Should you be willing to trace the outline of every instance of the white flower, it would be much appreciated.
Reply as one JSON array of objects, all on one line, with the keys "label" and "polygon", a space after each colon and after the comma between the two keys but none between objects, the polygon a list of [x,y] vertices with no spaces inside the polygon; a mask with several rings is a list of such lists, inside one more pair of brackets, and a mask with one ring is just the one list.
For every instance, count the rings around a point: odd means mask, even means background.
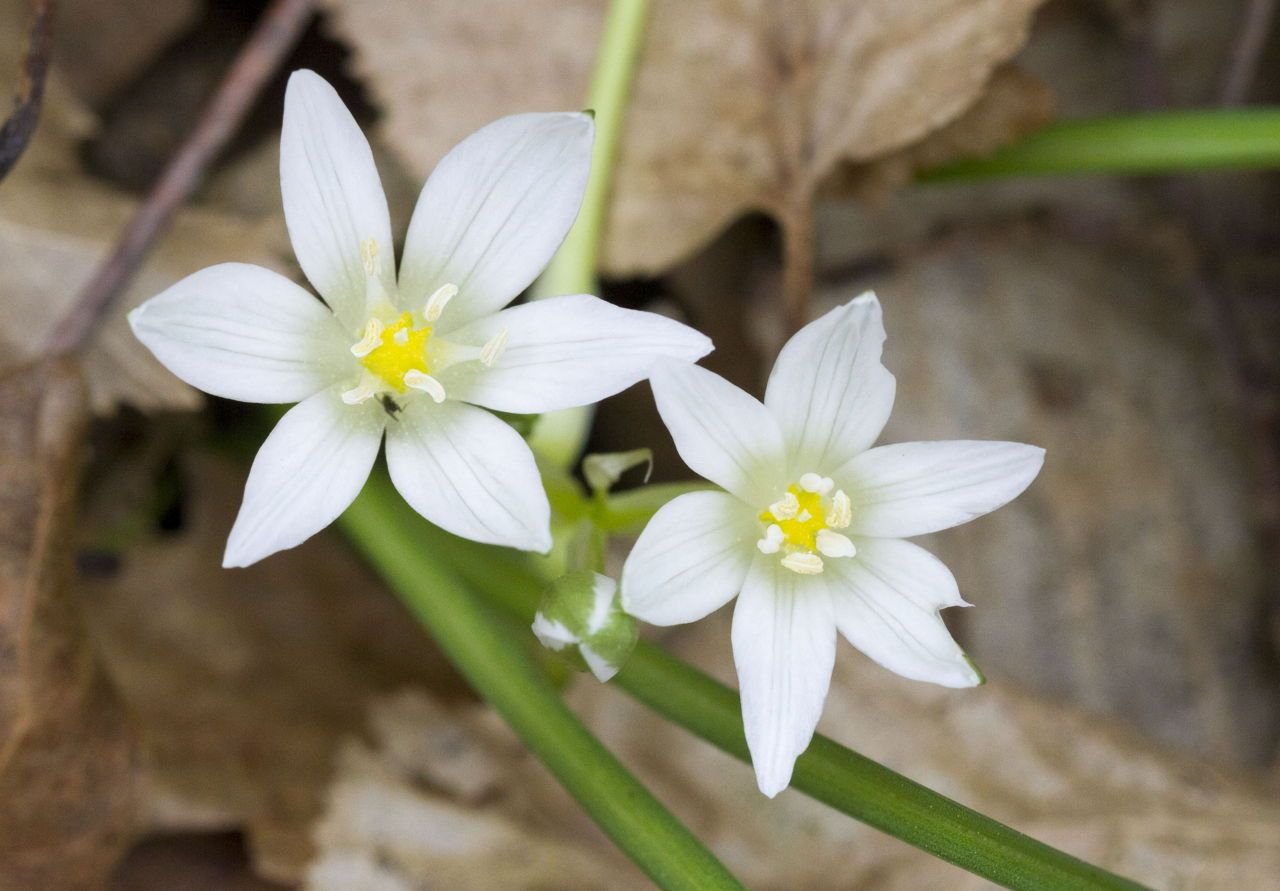
[{"label": "white flower", "polygon": [[763,404],[716,375],[697,366],[671,363],[650,377],[657,405],[683,459],[694,471],[728,491],[685,494],[665,505],[645,528],[623,569],[622,594],[625,610],[659,626],[686,623],[706,616],[739,595],[733,618],[732,643],[741,690],[744,727],[761,791],[772,797],[788,785],[795,760],[808,745],[822,711],[834,663],[837,631],[878,663],[906,677],[953,687],[973,686],[982,680],[937,614],[942,607],[966,605],[949,570],[929,552],[902,539],[959,525],[1006,504],[1028,487],[1043,463],[1043,449],[1017,443],[966,441],[907,443],[870,448],[890,416],[896,381],[880,362],[884,331],[878,299],[868,293],[806,326],[785,345],[770,376]]},{"label": "white flower", "polygon": [[334,520],[355,498],[370,473],[385,430],[390,477],[411,506],[431,521],[461,537],[536,551],[550,547],[548,502],[530,449],[511,426],[477,406],[505,412],[538,413],[592,403],[639,381],[662,356],[692,361],[710,351],[710,341],[693,330],[653,314],[622,310],[588,295],[559,297],[503,310],[544,268],[578,213],[589,169],[594,123],[584,114],[523,114],[500,119],[465,139],[442,160],[423,188],[410,224],[397,276],[388,209],[369,145],[335,91],[315,73],[299,70],[288,82],[281,147],[281,178],[285,218],[299,263],[324,303],[276,272],[244,264],[222,264],[195,273],[133,311],[129,319],[138,338],[177,376],[208,393],[252,403],[299,403],[286,414],[265,442],[251,469],[242,507],[227,544],[224,566],[243,566],[298,544]]}]

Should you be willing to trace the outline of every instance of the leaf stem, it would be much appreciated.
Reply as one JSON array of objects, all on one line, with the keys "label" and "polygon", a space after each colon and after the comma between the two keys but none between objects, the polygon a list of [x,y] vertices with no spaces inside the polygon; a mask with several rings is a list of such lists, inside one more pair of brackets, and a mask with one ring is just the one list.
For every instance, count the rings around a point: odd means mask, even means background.
[{"label": "leaf stem", "polygon": [[[1030,891],[1083,891],[1087,889],[1143,889],[1142,885],[1113,874],[1042,843],[939,794],[823,736],[815,735],[812,745],[797,761],[792,787],[844,813],[968,871],[1008,888]],[[613,683],[645,705],[731,755],[749,763],[738,695],[726,686],[643,640]],[[446,555],[456,573],[491,603],[526,622],[534,614],[542,580],[535,566],[522,555],[458,539],[413,516],[403,520],[414,525],[418,547],[410,559],[428,565],[434,555]]]},{"label": "leaf stem", "polygon": [[952,182],[1021,176],[1093,174],[1165,174],[1178,172],[1235,169],[1263,169],[1280,167],[1280,108],[1250,108],[1246,109],[1173,111],[1064,121],[1048,127],[985,158],[967,159],[922,173],[920,180],[927,182]]},{"label": "leaf stem", "polygon": [[528,658],[524,642],[504,620],[481,601],[442,564],[428,556],[421,535],[425,522],[406,522],[406,515],[415,519],[385,476],[376,473],[339,521],[348,535],[436,640],[485,701],[489,701],[595,821],[658,886],[665,889],[741,889],[736,879],[569,711],[551,683]]}]

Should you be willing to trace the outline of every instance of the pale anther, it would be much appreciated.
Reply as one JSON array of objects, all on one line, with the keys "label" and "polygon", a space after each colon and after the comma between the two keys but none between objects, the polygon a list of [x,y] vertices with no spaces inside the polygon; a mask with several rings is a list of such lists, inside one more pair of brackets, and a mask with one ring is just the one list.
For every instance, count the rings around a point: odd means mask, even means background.
[{"label": "pale anther", "polygon": [[795,552],[787,555],[781,561],[781,565],[787,569],[802,575],[809,575],[822,573],[824,566],[822,559],[816,554],[805,552]]},{"label": "pale anther", "polygon": [[811,512],[806,509],[799,512],[795,518],[799,523],[808,523],[812,518]]},{"label": "pale anther", "polygon": [[358,358],[362,358],[366,356],[382,344],[381,336],[385,327],[383,323],[376,318],[372,318],[366,323],[361,340],[350,348],[351,353]]},{"label": "pale anther", "polygon": [[344,403],[350,405],[357,405],[366,401],[376,395],[376,390],[372,384],[367,380],[362,380],[360,384],[353,388],[342,393],[341,398]]},{"label": "pale anther", "polygon": [[819,552],[823,555],[829,557],[853,557],[856,553],[856,549],[851,539],[840,533],[825,529],[821,529],[816,536],[816,545]]},{"label": "pale anther", "polygon": [[799,480],[800,488],[808,492],[819,494],[824,496],[830,492],[834,486],[834,481],[828,477],[823,477],[816,473],[809,472],[802,475]]},{"label": "pale anther", "polygon": [[434,323],[440,318],[447,304],[459,292],[456,285],[447,283],[436,290],[428,299],[425,306],[423,315],[426,323]]},{"label": "pale anther", "polygon": [[402,346],[408,343],[410,334],[408,328],[401,328],[392,336],[395,343]]},{"label": "pale anther", "polygon": [[361,244],[361,259],[366,276],[377,277],[381,275],[381,266],[379,256],[379,245],[375,239],[370,238],[364,240]]},{"label": "pale anther", "polygon": [[826,518],[826,523],[828,527],[839,529],[847,528],[852,522],[852,511],[851,500],[843,490],[837,490],[833,496]]},{"label": "pale anther", "polygon": [[780,526],[776,524],[771,524],[767,529],[764,538],[757,541],[757,547],[761,553],[768,554],[773,554],[778,552],[784,539],[784,534]]},{"label": "pale anther", "polygon": [[509,334],[508,329],[503,329],[486,343],[481,351],[480,358],[481,363],[487,367],[492,367],[505,349]]},{"label": "pale anther", "polygon": [[793,492],[788,492],[778,501],[769,506],[769,511],[774,518],[778,520],[787,520],[795,518],[800,509],[800,505],[797,497]]},{"label": "pale anther", "polygon": [[403,382],[406,387],[427,393],[437,404],[445,402],[446,393],[442,384],[436,378],[415,369],[404,372]]}]

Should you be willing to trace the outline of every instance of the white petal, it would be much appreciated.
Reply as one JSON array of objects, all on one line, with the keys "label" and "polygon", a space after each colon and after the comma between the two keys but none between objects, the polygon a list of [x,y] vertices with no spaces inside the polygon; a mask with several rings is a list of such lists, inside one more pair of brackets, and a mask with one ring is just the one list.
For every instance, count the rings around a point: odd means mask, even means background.
[{"label": "white petal", "polygon": [[172,372],[187,383],[213,395],[254,403],[283,403],[299,401],[325,388],[347,370],[344,366],[345,337],[331,312],[315,297],[276,272],[246,264],[229,263],[210,267],[188,276],[131,312],[128,318],[136,336]]},{"label": "white petal", "polygon": [[852,522],[846,533],[894,538],[921,535],[959,525],[1001,507],[1023,492],[1037,475],[1043,463],[1044,450],[1035,446],[999,441],[946,441],[905,443],[883,446],[862,453],[835,474],[853,502]]},{"label": "white petal", "polygon": [[625,612],[656,625],[672,625],[695,621],[717,610],[740,592],[750,564],[759,530],[747,506],[729,494],[718,492],[695,492],[679,496],[662,507],[648,523],[625,562],[621,583],[622,601]]},{"label": "white petal", "polygon": [[782,349],[768,381],[764,402],[779,422],[788,447],[793,473],[815,468],[835,468],[871,446],[883,429],[893,407],[896,380],[880,362],[885,333],[879,301],[869,292],[819,318],[796,333]]},{"label": "white petal", "polygon": [[577,216],[589,172],[594,125],[590,117],[579,113],[516,114],[487,125],[458,144],[439,163],[422,190],[407,234],[400,277],[401,296],[407,305],[423,302],[440,286],[454,283],[460,290],[441,319],[441,332],[499,310],[526,288],[547,264]]},{"label": "white petal", "polygon": [[856,541],[857,557],[829,562],[831,596],[839,629],[850,643],[884,667],[910,679],[930,682],[950,687],[969,687],[981,683],[981,678],[951,636],[938,612],[942,607],[965,605],[951,573],[941,561],[917,545],[902,540],[861,538]]},{"label": "white petal", "polygon": [[451,401],[438,405],[417,398],[387,426],[387,460],[392,481],[410,505],[431,522],[452,533],[477,541],[543,553],[551,547],[549,504],[531,451],[522,438],[507,424],[482,409]]},{"label": "white petal", "polygon": [[750,504],[769,504],[786,486],[782,436],[773,417],[762,404],[721,377],[698,366],[680,363],[665,363],[653,372],[650,379],[659,413],[672,436],[680,456],[692,470]]},{"label": "white petal", "polygon": [[808,746],[822,712],[834,664],[836,634],[829,596],[823,576],[801,576],[780,568],[775,558],[756,557],[734,611],[732,641],[742,699],[744,728],[760,790],[771,798],[789,785],[795,760]]},{"label": "white petal", "polygon": [[579,646],[579,652],[583,659],[594,676],[602,683],[607,682],[621,670],[621,665],[614,665],[593,650],[589,645],[584,644]]},{"label": "white petal", "polygon": [[350,332],[358,329],[365,320],[366,273],[361,248],[368,239],[377,244],[382,287],[394,293],[395,261],[388,208],[368,142],[336,92],[324,79],[309,70],[298,70],[290,77],[285,99],[280,162],[283,209],[294,250],[305,275]]},{"label": "white petal", "polygon": [[367,479],[379,449],[385,414],[376,402],[357,407],[343,404],[333,388],[314,395],[289,410],[269,435],[254,460],[245,489],[244,500],[228,540],[223,563],[224,567],[244,567],[280,550],[296,546],[332,522],[350,505]]},{"label": "white petal", "polygon": [[452,397],[502,411],[533,414],[595,403],[644,379],[658,361],[666,358],[692,363],[712,350],[710,340],[692,328],[653,313],[621,309],[589,295],[551,298],[505,310],[473,322],[449,334],[449,341],[478,347],[507,331],[505,348],[492,368],[473,363],[455,366],[457,382],[446,376],[444,384]]}]

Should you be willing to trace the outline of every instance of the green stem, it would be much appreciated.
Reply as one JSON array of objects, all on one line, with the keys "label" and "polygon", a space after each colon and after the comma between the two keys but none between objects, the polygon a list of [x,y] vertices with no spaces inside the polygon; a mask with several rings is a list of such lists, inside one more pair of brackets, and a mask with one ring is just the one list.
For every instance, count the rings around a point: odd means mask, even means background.
[{"label": "green stem", "polygon": [[[595,113],[595,134],[591,172],[577,220],[549,266],[532,288],[532,299],[568,294],[598,293],[596,269],[620,132],[648,14],[648,0],[613,0],[608,13],[586,105]],[[528,441],[537,454],[561,467],[571,467],[585,445],[593,414],[589,406],[548,413],[539,418]]]},{"label": "green stem", "polygon": [[1262,169],[1280,167],[1280,108],[1254,108],[1248,109],[1176,111],[1067,121],[1054,124],[986,158],[967,159],[922,173],[921,181],[937,182],[1052,174],[1160,174],[1211,169]]},{"label": "green stem", "polygon": [[[819,734],[797,762],[791,786],[846,814],[962,868],[1009,888],[1048,891],[1065,889],[1142,889],[1141,885],[1108,872],[1048,846],[953,801]],[[749,762],[737,693],[652,645],[641,642],[613,683],[650,708],[739,759]],[[513,616],[527,622],[534,613],[543,579],[524,556],[458,539],[414,517],[418,549],[411,559],[427,564],[431,554],[447,555],[455,571],[476,591]]]},{"label": "green stem", "polygon": [[592,293],[597,289],[596,270],[601,238],[622,122],[627,105],[629,90],[638,58],[648,11],[648,0],[613,0],[606,20],[595,69],[588,93],[587,106],[595,115],[595,140],[593,148],[591,173],[576,222],[557,253],[534,287],[533,298],[579,293]]},{"label": "green stem", "polygon": [[606,833],[663,889],[738,889],[742,887],[717,859],[619,763],[568,709],[544,675],[529,661],[523,642],[500,617],[492,613],[442,564],[428,557],[420,533],[425,523],[406,522],[404,503],[385,476],[377,474],[340,520],[346,532],[432,635],[480,695],[496,709]]}]

